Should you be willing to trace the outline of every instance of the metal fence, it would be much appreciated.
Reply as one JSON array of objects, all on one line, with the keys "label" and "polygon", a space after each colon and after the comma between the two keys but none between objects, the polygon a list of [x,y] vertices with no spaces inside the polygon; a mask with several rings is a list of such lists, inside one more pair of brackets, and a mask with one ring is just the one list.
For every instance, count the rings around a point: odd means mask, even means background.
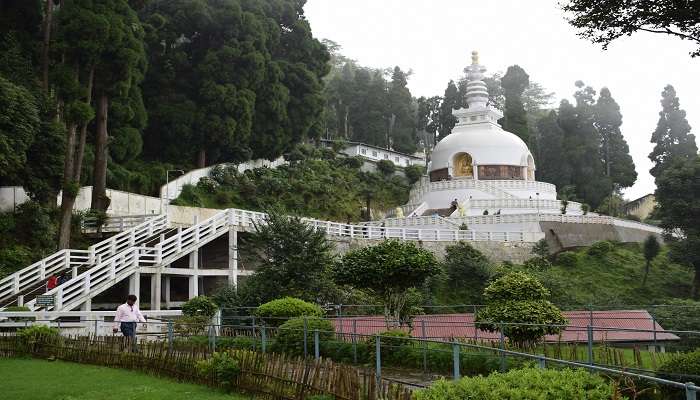
[{"label": "metal fence", "polygon": [[[298,326],[281,325],[286,321],[267,318],[263,320],[254,316],[219,316],[213,321],[182,319],[169,319],[166,315],[160,320],[150,319],[136,331],[140,341],[165,341],[170,349],[206,348],[210,351],[225,349],[250,349],[262,352],[284,353],[296,356],[333,359],[340,362],[373,366],[377,380],[391,380],[420,388],[440,376],[458,379],[464,375],[486,374],[530,365],[551,368],[583,368],[592,372],[629,379],[679,393],[685,392],[686,399],[696,399],[698,376],[657,372],[656,367],[671,355],[659,352],[661,343],[672,348],[675,342],[700,340],[700,331],[689,331],[624,328],[584,324],[560,326],[517,323],[499,323],[496,332],[485,332],[477,329],[477,323],[443,321],[430,324],[423,323],[403,330],[414,336],[396,336],[386,333],[386,322],[373,318],[350,318],[344,323],[337,318],[325,319],[306,319]],[[7,331],[36,324],[42,324],[60,328],[63,333],[105,336],[112,335],[113,323],[102,318],[96,319],[73,317],[43,320],[17,315],[0,325],[0,329]],[[568,341],[550,337],[541,342],[520,346],[510,342],[503,333],[510,327],[528,327],[554,327],[565,328],[582,334],[577,341]],[[465,324],[483,336],[473,337],[449,338],[430,335],[438,328],[465,328]],[[633,334],[649,338],[646,350],[633,342],[614,341],[609,338]],[[368,333],[368,328],[378,329],[376,334]]]}]

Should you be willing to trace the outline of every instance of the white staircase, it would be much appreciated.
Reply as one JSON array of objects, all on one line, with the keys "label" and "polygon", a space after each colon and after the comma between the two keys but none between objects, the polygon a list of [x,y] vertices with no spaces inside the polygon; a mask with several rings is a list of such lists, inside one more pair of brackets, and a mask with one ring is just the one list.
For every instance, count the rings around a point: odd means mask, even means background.
[{"label": "white staircase", "polygon": [[0,310],[9,305],[16,304],[17,296],[30,290],[39,284],[43,284],[49,276],[71,271],[73,277],[78,276],[78,269],[95,265],[119,253],[131,248],[166,228],[167,220],[163,214],[151,218],[129,229],[91,246],[86,250],[76,250],[70,249],[62,250],[47,257],[0,280]]}]

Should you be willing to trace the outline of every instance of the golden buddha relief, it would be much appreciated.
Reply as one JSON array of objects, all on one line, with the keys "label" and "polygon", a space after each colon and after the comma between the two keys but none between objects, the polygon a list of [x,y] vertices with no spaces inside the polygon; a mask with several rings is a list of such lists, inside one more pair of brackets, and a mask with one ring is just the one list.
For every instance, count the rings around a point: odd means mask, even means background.
[{"label": "golden buddha relief", "polygon": [[459,153],[453,157],[453,175],[456,177],[473,177],[473,161],[471,156],[467,153]]}]

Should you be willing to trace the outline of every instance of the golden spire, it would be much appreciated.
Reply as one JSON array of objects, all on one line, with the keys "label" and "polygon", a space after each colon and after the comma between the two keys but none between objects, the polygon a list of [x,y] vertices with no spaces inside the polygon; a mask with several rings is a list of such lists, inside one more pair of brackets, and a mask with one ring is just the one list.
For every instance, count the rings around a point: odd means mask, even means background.
[{"label": "golden spire", "polygon": [[478,65],[479,63],[479,56],[477,51],[472,51],[472,65]]}]

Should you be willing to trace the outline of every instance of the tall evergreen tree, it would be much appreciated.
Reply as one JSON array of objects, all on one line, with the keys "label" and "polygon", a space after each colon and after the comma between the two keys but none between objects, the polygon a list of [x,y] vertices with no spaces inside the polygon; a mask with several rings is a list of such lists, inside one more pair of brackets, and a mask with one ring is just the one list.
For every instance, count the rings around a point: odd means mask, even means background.
[{"label": "tall evergreen tree", "polygon": [[537,121],[537,129],[540,134],[540,144],[541,154],[539,158],[535,160],[537,164],[537,172],[537,180],[555,184],[558,188],[562,188],[570,183],[571,177],[571,169],[566,157],[564,132],[559,125],[557,112],[553,110]]},{"label": "tall evergreen tree", "polygon": [[456,124],[457,120],[452,113],[453,110],[460,108],[461,101],[460,98],[459,91],[454,81],[450,80],[444,94],[442,102],[440,106],[440,111],[438,131],[439,135],[438,140],[442,139],[449,135]]},{"label": "tall evergreen tree", "polygon": [[695,135],[690,133],[691,128],[686,118],[686,112],[680,108],[679,99],[673,86],[667,84],[662,93],[662,109],[659,114],[660,117],[655,130],[652,134],[651,141],[655,146],[649,157],[654,164],[650,172],[657,179],[666,167],[672,163],[674,159],[679,158],[685,160],[693,159],[697,155],[698,149],[695,140]]},{"label": "tall evergreen tree", "polygon": [[393,149],[400,152],[412,154],[416,149],[415,112],[413,108],[413,98],[407,86],[407,74],[397,66],[393,70],[388,92],[389,112],[390,145]]},{"label": "tall evergreen tree", "polygon": [[501,80],[501,85],[503,89],[505,98],[505,107],[503,121],[503,129],[513,133],[519,137],[526,143],[530,142],[527,116],[523,101],[523,94],[529,85],[529,76],[519,65],[514,65],[509,67],[506,73]]},{"label": "tall evergreen tree", "polygon": [[598,99],[595,106],[595,125],[601,138],[600,149],[601,158],[603,161],[606,175],[612,182],[621,188],[632,186],[636,180],[637,175],[632,157],[629,153],[629,148],[620,130],[622,123],[622,116],[620,112],[620,107],[612,97],[608,88],[602,88]]}]

